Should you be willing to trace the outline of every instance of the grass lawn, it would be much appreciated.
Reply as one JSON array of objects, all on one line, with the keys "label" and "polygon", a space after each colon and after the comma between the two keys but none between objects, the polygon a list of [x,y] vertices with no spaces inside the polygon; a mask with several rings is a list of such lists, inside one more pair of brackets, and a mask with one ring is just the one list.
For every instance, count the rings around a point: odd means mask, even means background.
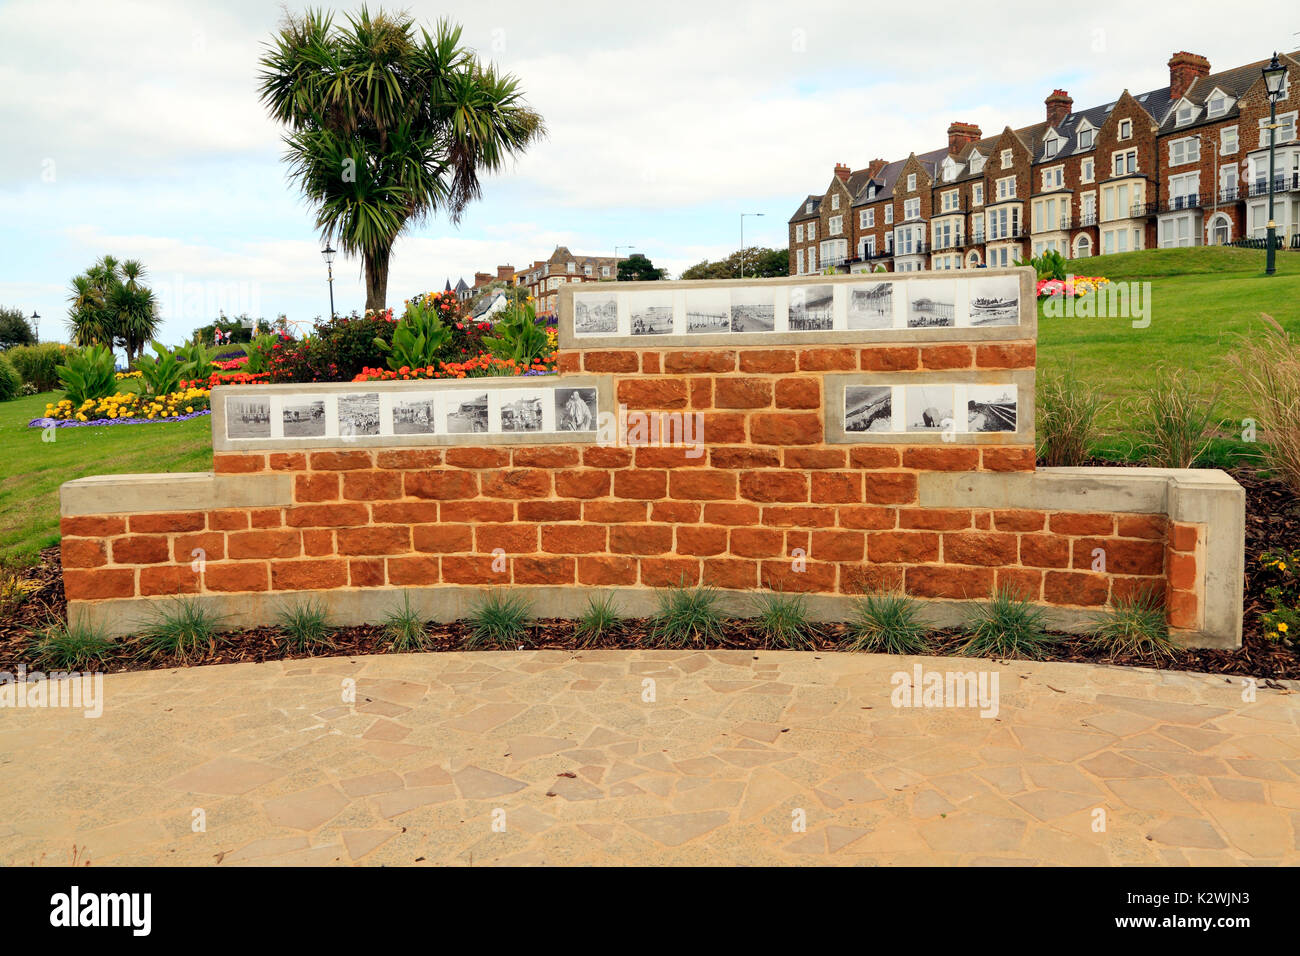
[{"label": "grass lawn", "polygon": [[59,485],[79,477],[104,474],[210,471],[212,462],[209,416],[174,423],[104,427],[54,428],[52,442],[42,441],[43,429],[27,428],[28,421],[44,415],[46,403],[63,397],[57,393],[45,393],[0,404],[0,524],[0,565],[21,567],[33,564],[39,549],[59,543]]}]

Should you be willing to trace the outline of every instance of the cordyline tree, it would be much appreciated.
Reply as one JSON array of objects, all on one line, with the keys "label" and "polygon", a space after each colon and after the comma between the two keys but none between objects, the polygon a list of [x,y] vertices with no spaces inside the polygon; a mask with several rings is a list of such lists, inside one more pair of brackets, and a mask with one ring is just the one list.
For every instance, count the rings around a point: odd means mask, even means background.
[{"label": "cordyline tree", "polygon": [[432,36],[405,13],[370,12],[366,7],[337,28],[332,17],[319,10],[288,16],[261,61],[260,96],[273,118],[289,127],[285,139],[290,175],[317,210],[316,222],[323,240],[363,259],[367,291],[366,309],[384,309],[392,246],[408,225],[423,223],[440,210],[456,223],[467,205],[481,195],[480,174],[496,171],[546,133],[541,117],[525,105],[516,77],[500,73],[460,45],[461,28],[441,20]]},{"label": "cordyline tree", "polygon": [[119,260],[106,254],[82,274],[73,278],[69,294],[69,331],[73,344],[84,346],[95,344],[123,347],[129,363],[143,353],[145,345],[155,337],[161,324],[155,294],[144,282],[146,270],[138,260]]}]

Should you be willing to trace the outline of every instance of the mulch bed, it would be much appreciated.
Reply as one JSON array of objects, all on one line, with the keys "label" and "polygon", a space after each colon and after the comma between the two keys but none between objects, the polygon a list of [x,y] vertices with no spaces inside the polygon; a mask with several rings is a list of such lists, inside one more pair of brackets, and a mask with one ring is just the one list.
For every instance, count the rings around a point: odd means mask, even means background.
[{"label": "mulch bed", "polygon": [[[1243,647],[1233,650],[1193,649],[1179,651],[1172,657],[1110,656],[1081,636],[1061,634],[1048,660],[1139,666],[1231,676],[1251,676],[1261,680],[1300,679],[1300,649],[1264,638],[1259,617],[1266,608],[1264,590],[1271,578],[1258,559],[1264,551],[1300,547],[1300,502],[1286,486],[1251,469],[1233,469],[1231,473],[1247,492],[1245,617]],[[42,550],[40,563],[23,576],[39,585],[16,610],[0,619],[0,670],[13,672],[19,663],[37,671],[31,648],[43,628],[66,617],[58,547]],[[643,649],[657,646],[646,620],[628,620],[618,634],[586,646],[577,639],[573,620],[549,619],[536,621],[523,644],[528,648],[578,651],[590,649]],[[290,653],[276,627],[260,627],[226,634],[211,653],[189,660],[186,665],[236,663],[305,658],[313,655]],[[379,625],[339,628],[332,634],[332,647],[315,656],[355,656],[387,653],[390,649]],[[759,651],[771,649],[751,623],[738,619],[728,624],[724,642],[713,642],[708,647]],[[107,673],[183,666],[177,660],[142,660],[126,640],[103,668]],[[464,622],[429,626],[428,651],[464,650],[470,627]],[[930,655],[957,656],[965,637],[952,630],[932,634]],[[813,649],[819,652],[840,652],[847,630],[844,625],[824,625]]]}]

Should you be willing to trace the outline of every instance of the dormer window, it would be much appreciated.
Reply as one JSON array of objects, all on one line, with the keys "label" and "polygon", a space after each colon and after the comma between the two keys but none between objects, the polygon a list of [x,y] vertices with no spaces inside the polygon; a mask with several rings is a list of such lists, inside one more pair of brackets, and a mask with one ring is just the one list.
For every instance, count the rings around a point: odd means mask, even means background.
[{"label": "dormer window", "polygon": [[1059,146],[1059,142],[1055,137],[1044,140],[1044,158],[1054,158],[1057,154]]},{"label": "dormer window", "polygon": [[567,263],[567,273],[574,273],[576,269],[576,262],[571,261]]},{"label": "dormer window", "polygon": [[1176,115],[1176,124],[1180,126],[1190,123],[1194,118],[1197,110],[1189,103],[1183,102],[1178,108]]},{"label": "dormer window", "polygon": [[806,213],[812,213],[814,208],[814,203],[810,201],[806,205]]},{"label": "dormer window", "polygon": [[1228,100],[1226,95],[1221,92],[1217,91],[1209,98],[1207,105],[1207,116],[1212,117],[1220,116],[1228,111]]},{"label": "dormer window", "polygon": [[957,168],[956,163],[950,157],[944,161],[943,168],[943,177],[945,181],[951,181],[957,176]]},{"label": "dormer window", "polygon": [[1077,136],[1077,140],[1079,149],[1084,150],[1092,148],[1094,144],[1095,130],[1089,127],[1079,129]]},{"label": "dormer window", "polygon": [[972,155],[970,162],[970,169],[972,173],[980,173],[984,167],[986,160],[983,155],[977,152]]}]

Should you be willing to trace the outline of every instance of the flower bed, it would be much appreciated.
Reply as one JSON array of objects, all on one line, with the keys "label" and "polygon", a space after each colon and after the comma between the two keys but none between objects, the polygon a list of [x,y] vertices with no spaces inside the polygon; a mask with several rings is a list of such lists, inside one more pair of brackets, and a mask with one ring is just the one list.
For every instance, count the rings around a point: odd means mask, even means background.
[{"label": "flower bed", "polygon": [[1039,299],[1057,296],[1078,297],[1092,293],[1111,282],[1108,278],[1097,276],[1070,276],[1063,280],[1059,279],[1049,279],[1039,280],[1036,284],[1036,295]]},{"label": "flower bed", "polygon": [[466,361],[449,363],[441,362],[426,367],[412,368],[405,366],[397,370],[366,368],[352,380],[358,382],[400,380],[489,377],[494,376],[534,376],[555,374],[556,357],[554,352],[544,359],[537,359],[529,366],[512,360],[502,359],[484,353]]},{"label": "flower bed", "polygon": [[148,396],[132,392],[122,392],[96,400],[89,399],[77,406],[67,399],[47,404],[44,418],[34,420],[30,425],[44,428],[48,422],[72,422],[82,424],[122,424],[155,421],[181,420],[208,412],[210,389],[201,387],[189,387],[164,396]]}]

